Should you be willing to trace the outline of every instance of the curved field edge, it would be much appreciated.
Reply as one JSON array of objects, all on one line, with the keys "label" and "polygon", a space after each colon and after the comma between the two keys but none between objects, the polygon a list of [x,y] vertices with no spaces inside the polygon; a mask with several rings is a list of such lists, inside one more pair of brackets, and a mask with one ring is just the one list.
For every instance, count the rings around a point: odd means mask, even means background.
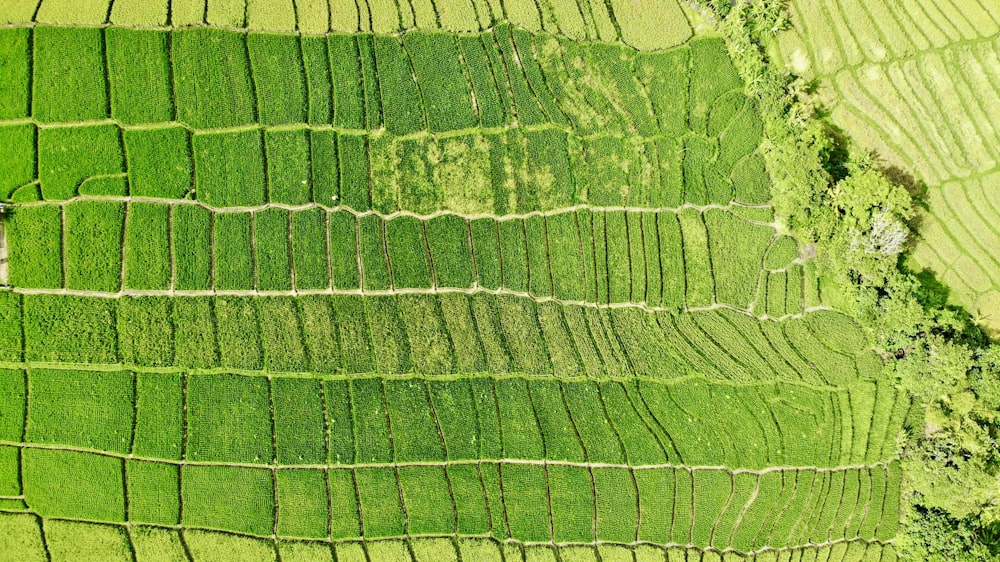
[{"label": "curved field edge", "polygon": [[[529,332],[538,329],[543,336],[540,340],[531,335],[531,342],[542,341],[545,352],[549,354],[549,363],[542,362],[544,371],[548,371],[547,365],[551,363],[553,372],[562,369],[568,369],[564,372],[579,372],[586,369],[588,362],[583,358],[584,350],[589,349],[595,350],[590,357],[598,357],[601,365],[613,364],[617,361],[625,363],[630,368],[634,368],[638,360],[644,369],[646,364],[655,364],[660,359],[654,355],[640,355],[639,351],[646,354],[649,350],[642,350],[645,342],[639,341],[624,342],[620,341],[613,344],[607,344],[602,348],[596,339],[591,343],[580,343],[573,339],[571,332],[568,338],[563,336],[557,322],[558,316],[548,316],[543,320],[543,312],[535,312],[537,324],[530,323],[522,324],[517,321],[523,318],[530,318],[530,316],[507,316],[516,320],[512,323],[516,326],[526,325],[530,327]],[[380,301],[376,298],[370,302],[378,302],[378,307],[385,306],[386,310],[376,310],[376,319],[365,317],[365,324],[369,330],[383,330],[378,332],[372,332],[372,343],[364,345],[371,345],[374,349],[372,363],[378,369],[388,366],[386,370],[391,371],[395,370],[405,372],[414,369],[414,365],[419,365],[419,369],[424,370],[438,372],[442,369],[447,370],[448,360],[440,361],[442,349],[441,344],[446,339],[442,338],[436,341],[414,343],[410,340],[406,344],[407,348],[394,348],[376,347],[376,345],[383,345],[384,341],[375,339],[389,332],[385,330],[402,329],[412,336],[414,332],[406,323],[405,315],[401,321],[399,311],[394,312],[392,307],[398,307],[398,304],[383,305],[385,301]],[[213,356],[222,360],[223,356],[226,364],[231,365],[270,368],[272,361],[284,361],[276,351],[287,342],[281,342],[277,339],[257,348],[257,355],[254,359],[255,350],[251,349],[245,356],[241,355],[238,348],[243,344],[241,338],[245,335],[254,333],[254,331],[239,325],[241,321],[248,321],[252,315],[257,322],[262,315],[256,309],[257,303],[247,305],[245,304],[240,309],[229,309],[229,313],[235,311],[235,321],[233,320],[234,316],[223,316],[225,321],[234,321],[233,330],[228,335],[233,336],[233,340],[227,340],[225,350],[220,342],[206,345],[201,343],[197,353],[204,353],[203,358],[209,362],[214,361]],[[742,377],[747,373],[752,373],[759,369],[766,371],[769,367],[761,365],[767,363],[767,359],[747,354],[742,342],[737,347],[743,348],[743,352],[735,353],[724,350],[716,356],[710,355],[706,357],[702,354],[718,353],[713,351],[707,351],[720,344],[699,339],[699,332],[707,333],[708,328],[697,319],[692,321],[687,315],[678,315],[678,318],[683,317],[688,320],[677,321],[671,320],[674,329],[686,339],[697,342],[690,347],[695,351],[668,351],[656,350],[657,353],[663,353],[663,357],[672,356],[674,361],[682,361],[675,357],[684,356],[684,361],[694,361],[696,357],[701,356],[701,360],[711,365],[717,361],[725,361],[727,365],[719,370],[729,373],[737,373]],[[824,377],[830,376],[833,372],[838,377],[844,377],[843,379],[837,378],[837,382],[844,380],[851,380],[858,375],[859,371],[863,371],[872,366],[871,353],[859,354],[855,351],[849,351],[845,354],[833,354],[838,356],[834,362],[839,364],[828,372],[824,372],[819,376]],[[630,317],[624,313],[614,319],[607,321],[599,317],[595,319],[584,319],[591,322],[588,326],[601,325],[605,338],[610,341],[633,333],[632,329],[622,329],[620,334],[615,328],[622,326],[633,326],[623,322],[634,321],[636,317]],[[787,337],[787,332],[792,332],[795,339],[803,335],[816,339],[815,343],[808,344],[810,348],[821,356],[830,355],[829,351],[838,347],[838,342],[823,341],[822,338],[817,338],[815,334],[809,335],[812,331],[808,326],[804,326],[800,323],[789,323],[795,327],[786,329],[784,324],[780,324]],[[797,512],[795,507],[783,511],[790,516],[780,517],[765,531],[759,528],[755,536],[763,534],[768,537],[770,533],[776,536],[784,536],[794,532],[794,527],[800,527],[797,521],[792,519]],[[516,364],[518,360],[524,361],[528,364],[534,365],[541,347],[533,350],[530,345],[526,345],[515,351],[519,354],[524,353],[525,355],[512,356],[505,359],[503,353],[497,354],[492,357],[499,357],[499,365],[506,361],[507,365]],[[784,498],[781,505],[796,506],[803,506],[814,499],[811,494],[807,495],[800,493],[795,493],[792,497]],[[504,330],[508,330],[504,335],[508,342],[512,340],[516,341],[521,336],[521,332],[510,332],[512,322],[504,322],[502,317],[498,329],[493,327],[495,333],[504,333]],[[693,538],[695,532],[704,533],[712,530],[707,529],[704,521],[696,525],[691,517],[688,528]],[[119,350],[123,348],[118,340],[121,334],[112,334],[111,338],[103,343],[113,342],[113,350],[109,356],[119,354]],[[870,473],[864,485],[859,476],[858,489],[865,489],[869,497],[874,493]],[[555,503],[550,509],[548,528],[548,533],[555,533],[555,518],[551,510],[556,506],[561,505],[564,510],[566,504]],[[816,543],[832,549],[838,545],[845,544],[844,551],[838,553],[842,555],[847,553],[848,541],[831,546],[821,539],[817,539]],[[706,494],[705,500],[709,506],[716,505],[720,500],[719,496]],[[105,321],[113,319],[118,322],[118,311],[111,311],[109,315],[102,311],[102,317]],[[67,353],[71,356],[82,352],[78,349],[71,349],[59,348],[57,353]],[[526,532],[537,533],[542,537],[546,531],[542,529],[546,524],[539,524],[539,528],[528,529]],[[541,503],[536,501],[539,497],[535,489],[535,495],[526,502],[536,508]],[[312,351],[306,350],[302,356],[307,366],[313,359],[311,355]],[[811,361],[807,352],[800,355],[801,362],[808,365]],[[396,551],[405,552],[401,557],[410,556],[409,552],[416,552],[408,546]],[[858,515],[854,517],[859,530],[866,520]],[[708,550],[701,557],[710,557],[721,554],[715,550]],[[148,327],[156,324],[156,321],[147,320],[140,320],[139,323]],[[56,333],[51,333],[52,339],[60,342],[56,347],[61,347],[62,341]],[[208,308],[211,314],[217,314],[218,308],[214,304]],[[286,325],[291,326],[295,319],[285,315]],[[810,491],[816,484],[816,478],[812,477],[809,481]],[[727,324],[737,324],[738,319],[725,318]],[[656,323],[660,329],[664,329],[665,323],[656,318]],[[471,358],[472,363],[478,365],[483,363],[482,359]],[[660,557],[669,556],[669,551],[660,550]],[[725,324],[719,324],[715,327],[721,330],[730,330],[730,328],[724,328]],[[266,490],[259,499],[255,497],[254,502],[258,499],[266,502]],[[596,328],[588,328],[592,338],[597,338],[594,334]],[[401,497],[400,502],[405,503],[405,492],[400,490]],[[417,353],[425,349],[430,349],[436,353]],[[156,353],[161,353],[162,351],[152,351],[148,357],[156,357]],[[574,534],[582,531],[585,525],[577,529],[571,530]],[[263,351],[266,345],[272,345],[271,352]],[[480,337],[480,349],[485,349],[486,345]],[[281,499],[272,499],[272,503],[277,507]],[[409,526],[408,515],[404,519],[404,527]],[[280,335],[281,329],[273,331],[271,335]],[[566,513],[579,513],[579,510],[569,509]],[[765,546],[759,549],[766,553],[771,551]],[[269,336],[258,334],[250,337],[259,338]],[[454,350],[460,349],[460,345],[453,342]],[[54,325],[43,321],[39,323],[50,327]],[[338,334],[342,334],[350,330],[338,329]],[[493,313],[497,316],[503,316],[504,311]],[[743,540],[752,542],[753,538],[742,537]],[[739,333],[741,329],[733,326],[732,330]],[[131,511],[131,504],[125,507],[126,512]],[[261,527],[266,529],[266,516]],[[176,333],[171,333],[170,338],[176,339]],[[279,524],[280,518],[274,518],[274,523]],[[835,517],[839,511],[839,507],[831,516]],[[796,475],[795,485],[797,488],[799,480]],[[399,477],[397,475],[397,487],[403,488],[398,482]],[[696,499],[692,503],[693,507],[700,500]],[[218,519],[209,519],[218,525]],[[886,533],[891,533],[890,527],[886,527]],[[861,354],[869,359],[860,360]],[[221,306],[225,310],[230,302]],[[651,325],[646,318],[645,323],[647,327]],[[162,345],[163,340],[158,344],[151,339],[155,345]],[[615,313],[609,313],[607,317],[613,317]],[[586,549],[580,554],[586,557]],[[439,325],[442,321],[439,316],[437,320]],[[776,341],[770,336],[766,336],[771,341]],[[795,367],[790,366],[786,367],[794,371]],[[728,505],[728,500],[723,500],[724,505]],[[488,355],[488,351],[482,351],[483,355]],[[829,485],[828,481],[823,481],[823,485]],[[211,517],[218,517],[218,514],[211,514]],[[443,321],[446,325],[448,321],[446,317]],[[616,345],[621,349],[616,353]],[[867,551],[867,543],[862,548]],[[757,552],[751,549],[744,552]],[[195,331],[181,330],[186,333]],[[638,325],[642,325],[644,321],[639,321]],[[863,492],[855,491],[859,496]],[[272,479],[277,483],[277,476]],[[354,372],[350,369],[344,369],[349,372]],[[580,365],[584,365],[584,369],[580,369]],[[98,356],[92,357],[99,361]],[[649,339],[655,342],[655,337]],[[158,362],[163,359],[153,359]],[[93,341],[100,341],[99,337]],[[601,372],[598,368],[594,372]],[[831,402],[831,409],[835,408]],[[364,553],[364,547],[362,545],[362,553]],[[567,324],[570,320],[564,319]],[[469,349],[478,349],[473,346]],[[425,360],[427,363],[418,363]],[[672,366],[680,363],[671,363]],[[856,353],[858,357],[852,358]],[[502,472],[498,478],[503,477]],[[106,347],[105,351],[112,348]],[[553,496],[554,493],[546,492]],[[282,308],[278,306],[274,310]],[[434,317],[435,313],[428,317]],[[569,341],[571,345],[564,343]],[[429,348],[418,346],[430,346]],[[501,345],[499,349],[505,349]],[[609,360],[605,357],[613,357]],[[223,369],[226,367],[214,367]],[[804,486],[806,480],[802,480]],[[261,536],[267,536],[266,532]],[[854,548],[855,554],[858,548]],[[147,360],[143,358],[140,362]],[[526,530],[522,528],[519,532]],[[508,311],[506,314],[513,314]],[[369,305],[365,305],[366,310]],[[726,359],[727,355],[731,359]],[[891,508],[888,513],[892,513]],[[386,532],[391,534],[391,530]],[[123,478],[128,479],[127,475]],[[618,352],[618,358],[615,357]],[[382,552],[377,550],[373,552]],[[26,337],[24,341],[28,341]],[[193,479],[197,482],[197,478]]]},{"label": "curved field edge", "polygon": [[[78,195],[138,195],[180,199],[192,197],[215,207],[255,206],[264,203],[339,205],[388,213],[401,209],[427,214],[442,208],[467,213],[520,213],[580,204],[675,207],[684,202],[725,204],[734,199],[758,205],[767,199],[766,173],[755,151],[760,138],[760,124],[719,38],[701,37],[667,51],[644,54],[613,46],[585,45],[503,27],[491,33],[464,36],[410,32],[402,39],[378,35],[340,35],[306,41],[291,37],[206,30],[165,32],[42,27],[0,30],[0,49],[12,67],[0,104],[1,134],[12,156],[0,192],[22,204],[38,198],[62,200]],[[201,64],[202,52],[211,52],[222,61]],[[220,87],[231,93],[224,101],[215,96]]]},{"label": "curved field edge", "polygon": [[225,297],[124,297],[120,299],[3,293],[5,313],[0,324],[4,344],[1,360],[32,365],[51,363],[122,365],[160,369],[228,369],[240,372],[314,372],[352,374],[518,372],[566,376],[671,378],[694,372],[714,379],[742,381],[783,380],[842,385],[875,377],[882,363],[855,322],[840,313],[822,310],[781,321],[755,319],[746,314],[724,308],[687,313],[647,312],[637,308],[604,308],[540,302],[511,295],[461,294],[377,296]]},{"label": "curved field edge", "polygon": [[[0,442],[0,453],[16,464],[18,480],[3,499],[8,509],[27,509],[47,517],[213,528],[258,536],[340,537],[488,533],[526,541],[692,544],[737,551],[842,541],[892,539],[897,525],[899,470],[893,447],[909,402],[888,385],[868,383],[826,390],[785,383],[742,385],[711,382],[697,376],[676,381],[576,382],[517,377],[467,377],[444,382],[433,378],[323,380],[300,378],[36,369],[0,372],[2,385],[22,397],[23,426],[5,428],[5,435],[20,434],[25,442]],[[116,408],[124,399],[134,402],[131,412]],[[673,508],[661,501],[673,495]],[[548,515],[536,508],[547,503]]]},{"label": "curved field edge", "polygon": [[[319,562],[338,560],[357,562],[373,559],[407,562],[430,562],[464,560],[480,560],[487,562],[565,559],[584,562],[600,560],[635,560],[643,562],[685,560],[691,554],[705,561],[716,562],[725,559],[720,551],[698,549],[680,545],[667,547],[641,544],[627,546],[611,544],[589,545],[534,545],[490,538],[467,538],[455,537],[347,541],[332,543],[286,540],[269,540],[208,531],[167,529],[137,525],[129,529],[68,521],[41,519],[31,515],[5,515],[0,515],[11,532],[3,538],[25,562],[45,561],[53,553],[58,554],[81,547],[84,552],[102,555],[102,560],[134,560],[139,562],[168,559],[207,562],[234,558],[264,560],[311,560]],[[840,562],[894,562],[896,558],[893,546],[861,541],[851,541],[789,549],[766,549],[754,555],[738,555],[738,559],[759,562],[774,562],[807,553],[819,560],[836,560]],[[724,557],[728,560],[735,554],[731,552]]]},{"label": "curved field edge", "polygon": [[629,3],[582,0],[560,4],[539,4],[532,0],[455,0],[443,2],[416,2],[406,8],[376,0],[357,2],[338,0],[305,3],[245,1],[212,0],[204,3],[179,1],[166,4],[140,0],[126,2],[90,1],[83,8],[63,0],[7,0],[1,22],[12,24],[112,25],[163,28],[199,26],[299,33],[313,35],[335,32],[359,33],[368,32],[392,33],[413,29],[438,29],[455,32],[471,32],[488,29],[502,21],[533,31],[543,30],[579,41],[621,42],[640,49],[662,49],[682,43],[692,35],[689,12],[676,0],[659,0],[645,4],[641,9]]},{"label": "curved field edge", "polygon": [[911,268],[930,271],[950,289],[949,302],[965,307],[982,327],[995,332],[1000,326],[1000,266],[991,252],[997,243],[997,208],[991,201],[998,160],[997,145],[999,125],[990,110],[1000,99],[1000,75],[995,71],[1000,23],[981,2],[929,5],[842,1],[822,8],[801,2],[791,4],[793,29],[780,33],[773,50],[791,71],[820,81],[820,99],[833,109],[829,119],[863,149],[875,153],[926,205],[917,244],[910,257]]}]

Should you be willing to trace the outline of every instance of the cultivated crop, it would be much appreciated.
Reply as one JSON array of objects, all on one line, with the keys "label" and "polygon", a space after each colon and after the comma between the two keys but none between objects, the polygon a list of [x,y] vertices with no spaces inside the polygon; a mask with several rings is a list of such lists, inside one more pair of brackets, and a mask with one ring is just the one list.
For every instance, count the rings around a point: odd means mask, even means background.
[{"label": "cultivated crop", "polygon": [[0,362],[0,558],[96,560],[635,560],[893,560],[902,473],[896,449],[911,398],[877,376],[883,364],[861,326],[825,301],[826,277],[772,209],[764,122],[720,36],[693,28],[703,17],[678,2],[477,0],[274,3],[250,0],[86,2],[78,11],[60,0],[13,1],[0,13],[0,163],[0,196],[15,204],[0,233]]},{"label": "cultivated crop", "polygon": [[797,30],[786,34],[780,41],[784,61],[797,72],[823,80],[835,103],[832,120],[879,158],[924,199],[928,207],[918,245],[913,253],[916,267],[929,269],[952,290],[952,301],[969,309],[987,329],[1000,328],[1000,267],[994,252],[1000,240],[995,224],[1000,216],[995,193],[999,121],[993,108],[1000,102],[1000,81],[996,40],[1000,27],[995,10],[980,2],[949,2],[924,4],[839,0],[825,10],[810,2],[793,2],[793,17]]}]

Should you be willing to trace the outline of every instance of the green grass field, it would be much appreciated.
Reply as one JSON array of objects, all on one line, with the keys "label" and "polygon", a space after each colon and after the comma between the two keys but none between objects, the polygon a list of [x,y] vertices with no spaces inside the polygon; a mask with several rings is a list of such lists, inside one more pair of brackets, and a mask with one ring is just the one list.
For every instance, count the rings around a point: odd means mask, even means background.
[{"label": "green grass field", "polygon": [[894,561],[903,475],[897,447],[911,398],[879,376],[883,363],[861,325],[829,304],[830,286],[807,249],[775,217],[763,153],[764,124],[722,39],[697,10],[674,0],[578,0],[307,1],[213,0],[201,2],[0,0],[0,142],[0,197],[13,203],[1,230],[0,307],[0,560],[654,561]]}]

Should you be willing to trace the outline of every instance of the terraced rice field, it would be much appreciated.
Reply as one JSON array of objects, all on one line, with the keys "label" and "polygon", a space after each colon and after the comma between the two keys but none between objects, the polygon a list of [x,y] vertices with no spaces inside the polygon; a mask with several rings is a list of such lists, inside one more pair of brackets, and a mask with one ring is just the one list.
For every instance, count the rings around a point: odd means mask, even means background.
[{"label": "terraced rice field", "polygon": [[792,2],[794,30],[786,32],[779,42],[784,60],[795,72],[820,79],[826,88],[834,122],[864,147],[927,186],[925,198],[928,208],[914,256],[917,266],[931,270],[952,289],[955,302],[969,309],[989,329],[1000,330],[1000,266],[995,249],[1000,246],[998,191],[998,154],[1000,119],[995,108],[1000,104],[1000,20],[995,5],[977,0],[953,0],[940,2],[839,0],[823,2]]},{"label": "terraced rice field", "polygon": [[609,2],[267,3],[224,0],[153,2],[2,1],[0,107],[2,195],[13,202],[0,245],[8,286],[0,294],[0,559],[33,560],[703,560],[894,561],[901,478],[896,446],[910,400],[888,384],[873,382],[882,365],[857,324],[823,303],[824,284],[809,257],[775,222],[760,146],[763,127],[719,36],[692,32],[690,11],[673,2]]}]

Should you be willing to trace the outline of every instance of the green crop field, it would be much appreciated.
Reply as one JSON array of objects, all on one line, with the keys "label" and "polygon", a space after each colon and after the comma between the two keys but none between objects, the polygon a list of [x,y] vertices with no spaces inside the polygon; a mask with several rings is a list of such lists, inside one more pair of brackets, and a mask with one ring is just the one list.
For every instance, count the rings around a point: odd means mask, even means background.
[{"label": "green crop field", "polygon": [[832,108],[832,121],[868,150],[873,151],[910,180],[925,202],[926,211],[917,246],[912,255],[915,267],[929,269],[951,289],[953,302],[966,308],[990,331],[1000,331],[1000,261],[996,255],[1000,242],[998,190],[1000,119],[996,109],[1000,103],[1000,19],[996,4],[988,1],[956,0],[940,2],[839,0],[832,2],[792,1],[792,16],[795,27],[779,39],[781,57],[794,72],[821,80],[824,97]]},{"label": "green crop field", "polygon": [[[782,139],[768,92],[785,92],[785,78],[747,71],[746,56],[775,55],[774,67],[819,79],[818,96],[834,101],[830,121],[927,188],[928,211],[912,261],[935,272],[985,325],[1000,326],[1000,232],[992,199],[1000,100],[996,17],[981,0],[953,0],[931,9],[917,2],[793,1],[788,7],[793,26],[749,48],[738,33],[754,26],[725,14],[769,9],[777,3],[666,0],[0,0],[0,561],[163,561],[894,562],[908,553],[916,435],[954,427],[931,416],[961,411],[992,419],[962,396],[913,392],[904,366],[919,350],[890,338],[899,333],[952,334],[960,322],[879,333],[879,311],[930,310],[929,305],[878,309],[889,290],[830,263],[833,245],[789,219],[789,185],[798,179],[775,155]],[[981,390],[989,367],[958,374],[956,356],[931,351],[917,359]]]}]

